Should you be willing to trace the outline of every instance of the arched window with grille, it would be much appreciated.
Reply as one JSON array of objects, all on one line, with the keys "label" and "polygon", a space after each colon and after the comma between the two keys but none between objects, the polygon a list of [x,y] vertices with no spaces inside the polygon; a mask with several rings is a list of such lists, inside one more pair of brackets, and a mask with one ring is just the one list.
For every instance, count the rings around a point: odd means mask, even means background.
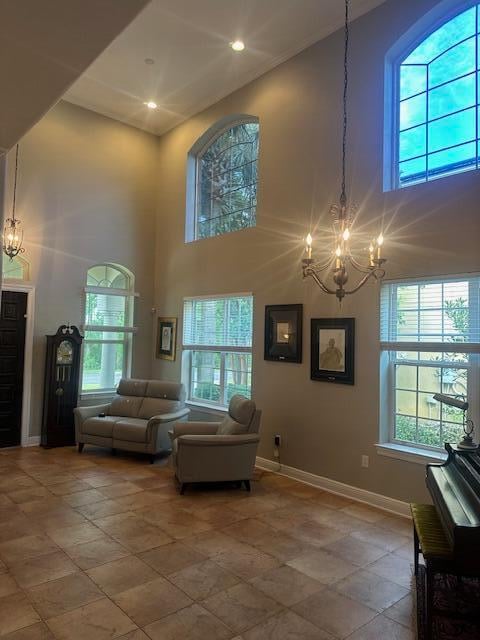
[{"label": "arched window with grille", "polygon": [[88,269],[85,291],[85,309],[82,378],[82,394],[94,394],[110,392],[116,388],[121,377],[130,375],[131,363],[132,339],[135,329],[133,325],[134,301],[134,276],[126,269],[118,265],[110,264],[99,264]]},{"label": "arched window with grille", "polygon": [[2,278],[7,281],[11,280],[16,281],[28,281],[30,277],[29,273],[30,269],[29,262],[24,258],[18,255],[11,259],[6,255],[2,253]]},{"label": "arched window with grille", "polygon": [[393,54],[387,55],[386,110],[386,151],[386,189],[399,188],[478,168],[479,164],[479,45],[480,10],[479,3],[452,1],[442,2],[393,47]]},{"label": "arched window with grille", "polygon": [[257,192],[257,173],[259,142],[259,119],[249,116],[234,119],[230,118],[219,123],[207,131],[194,146],[189,154],[187,180],[187,210],[186,241],[192,241],[219,235],[255,226],[256,222]]}]

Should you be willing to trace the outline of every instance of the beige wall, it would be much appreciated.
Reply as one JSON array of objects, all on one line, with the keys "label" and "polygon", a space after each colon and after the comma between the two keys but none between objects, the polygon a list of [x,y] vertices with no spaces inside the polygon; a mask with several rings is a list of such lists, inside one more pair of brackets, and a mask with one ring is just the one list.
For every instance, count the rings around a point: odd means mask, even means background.
[{"label": "beige wall", "polygon": [[[151,365],[153,262],[154,251],[156,158],[158,138],[78,107],[61,102],[20,141],[20,162],[17,192],[17,214],[24,224],[26,257],[30,262],[31,281],[36,291],[35,326],[33,363],[31,435],[39,435],[42,415],[45,334],[54,333],[61,323],[82,324],[83,291],[88,267],[96,263],[108,261],[124,265],[134,273],[136,289],[140,294],[136,307],[135,323],[140,329],[134,341],[133,374],[148,377]],[[13,185],[14,150],[9,154],[8,185]],[[11,202],[11,189],[6,202]]]},{"label": "beige wall", "polygon": [[[158,183],[159,207],[156,249],[155,305],[159,315],[182,316],[183,296],[251,291],[255,295],[253,396],[264,414],[259,455],[272,459],[273,435],[279,432],[283,436],[282,463],[406,501],[426,499],[423,466],[377,456],[374,443],[378,441],[379,374],[378,289],[372,284],[338,307],[337,301],[320,293],[313,283],[301,281],[302,239],[311,228],[318,246],[324,229],[330,227],[329,204],[339,196],[340,113],[342,36],[339,32],[309,49],[163,136],[160,141]],[[350,196],[360,207],[358,227],[370,233],[385,219],[389,277],[460,273],[480,269],[479,172],[472,172],[395,192],[382,193],[383,87],[385,53],[422,13],[437,4],[432,0],[391,0],[352,24],[352,48],[348,182]],[[191,146],[217,119],[237,113],[259,116],[260,124],[259,192],[257,228],[184,245],[186,157]],[[351,387],[311,381],[309,376],[310,346],[310,317],[356,317],[356,385]],[[274,363],[263,361],[263,329],[265,304],[303,303],[305,320],[303,365]],[[153,361],[153,374],[173,380],[180,379],[181,354],[174,362]],[[360,465],[362,453],[370,456],[370,467],[364,470]]]}]

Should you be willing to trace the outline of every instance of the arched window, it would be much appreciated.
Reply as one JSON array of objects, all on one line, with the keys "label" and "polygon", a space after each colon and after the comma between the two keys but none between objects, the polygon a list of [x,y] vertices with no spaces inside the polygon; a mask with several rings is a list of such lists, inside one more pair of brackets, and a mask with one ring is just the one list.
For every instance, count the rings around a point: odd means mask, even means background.
[{"label": "arched window", "polygon": [[258,119],[251,117],[243,117],[239,119],[223,121],[207,132],[194,146],[189,155],[189,162],[187,192],[187,225],[186,240],[190,241],[214,236],[255,226],[256,222],[257,188],[257,169],[259,142],[259,128]]},{"label": "arched window", "polygon": [[6,254],[2,254],[2,277],[4,280],[27,281],[29,280],[29,265],[28,261],[18,255],[11,260]]},{"label": "arched window", "polygon": [[97,393],[114,391],[121,377],[129,376],[131,364],[132,336],[135,330],[133,325],[134,287],[134,276],[124,268],[114,264],[102,264],[91,267],[87,273],[87,285],[85,289],[85,312],[82,385],[82,393]]},{"label": "arched window", "polygon": [[[480,23],[479,5],[471,7],[443,20],[443,24],[435,21],[435,30],[414,39],[392,66],[393,75],[394,113],[393,119],[395,132],[391,187],[398,188],[469,170],[478,168],[479,114],[479,72],[478,35]],[[465,3],[454,2],[455,6],[465,7]],[[439,5],[447,6],[445,2]]]}]

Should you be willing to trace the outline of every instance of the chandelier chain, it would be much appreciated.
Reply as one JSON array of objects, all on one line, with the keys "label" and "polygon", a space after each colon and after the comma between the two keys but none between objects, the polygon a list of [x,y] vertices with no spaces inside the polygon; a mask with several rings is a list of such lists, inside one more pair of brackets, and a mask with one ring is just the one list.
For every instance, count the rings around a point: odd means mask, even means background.
[{"label": "chandelier chain", "polygon": [[16,157],[15,164],[14,183],[13,198],[12,211],[12,218],[14,222],[15,220],[16,198],[17,182],[18,164],[19,146],[17,143],[16,148]]},{"label": "chandelier chain", "polygon": [[342,146],[342,181],[340,201],[341,206],[345,207],[347,202],[346,191],[346,155],[347,135],[348,119],[347,110],[348,88],[348,76],[349,42],[349,4],[350,0],[345,0],[345,19],[344,40],[345,44],[344,49],[344,78],[343,101],[343,123]]}]

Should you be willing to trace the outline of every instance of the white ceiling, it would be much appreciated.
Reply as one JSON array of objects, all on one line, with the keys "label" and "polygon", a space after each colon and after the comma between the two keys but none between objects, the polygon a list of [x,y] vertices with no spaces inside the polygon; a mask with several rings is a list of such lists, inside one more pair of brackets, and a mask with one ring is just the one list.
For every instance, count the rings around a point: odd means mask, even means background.
[{"label": "white ceiling", "polygon": [[[157,134],[161,134],[269,70],[342,26],[344,18],[344,3],[340,0],[152,0],[149,4],[97,59],[63,97],[68,101]],[[352,0],[351,19],[355,18],[381,4],[385,0]],[[243,53],[234,53],[228,45],[237,38],[243,39],[247,47]],[[160,108],[150,112],[143,102],[154,100]],[[154,64],[146,65],[145,58],[154,59]]]}]

